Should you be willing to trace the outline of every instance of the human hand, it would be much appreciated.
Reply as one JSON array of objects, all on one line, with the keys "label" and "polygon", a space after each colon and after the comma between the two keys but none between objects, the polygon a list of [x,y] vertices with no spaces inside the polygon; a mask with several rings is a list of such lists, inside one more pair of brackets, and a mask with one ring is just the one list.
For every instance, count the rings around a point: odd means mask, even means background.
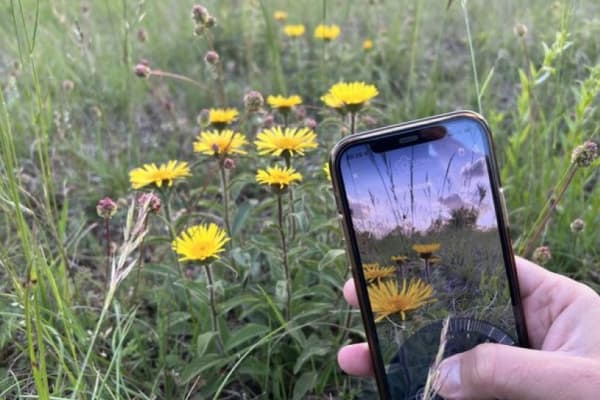
[{"label": "human hand", "polygon": [[[600,395],[600,296],[589,287],[563,276],[550,272],[531,262],[517,257],[517,268],[524,312],[532,350],[496,344],[482,344],[466,352],[449,357],[440,364],[435,386],[440,396],[450,399],[519,399],[570,400],[597,399]],[[338,354],[338,363],[343,370],[352,375],[371,376],[373,372],[369,350],[366,342],[343,347]],[[357,306],[358,302],[354,282],[350,280],[344,285],[344,296],[351,305]]]}]

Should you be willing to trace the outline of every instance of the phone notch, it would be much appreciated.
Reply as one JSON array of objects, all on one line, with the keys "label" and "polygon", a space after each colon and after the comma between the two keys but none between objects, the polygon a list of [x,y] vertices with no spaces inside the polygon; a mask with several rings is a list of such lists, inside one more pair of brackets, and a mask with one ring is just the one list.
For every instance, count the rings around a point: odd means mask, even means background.
[{"label": "phone notch", "polygon": [[435,125],[433,126],[421,128],[417,130],[400,134],[393,134],[371,143],[369,145],[371,149],[374,153],[380,153],[404,147],[441,139],[446,136],[447,130],[445,126],[441,125]]}]

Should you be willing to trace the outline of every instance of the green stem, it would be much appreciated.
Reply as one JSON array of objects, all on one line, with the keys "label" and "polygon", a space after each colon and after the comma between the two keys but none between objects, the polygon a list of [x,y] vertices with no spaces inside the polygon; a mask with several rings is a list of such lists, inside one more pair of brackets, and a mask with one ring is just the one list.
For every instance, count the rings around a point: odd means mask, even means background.
[{"label": "green stem", "polygon": [[355,134],[356,124],[356,112],[351,112],[350,117],[351,121],[351,135],[353,135]]},{"label": "green stem", "polygon": [[280,192],[277,196],[278,224],[280,235],[283,257],[283,261],[286,284],[287,294],[286,319],[289,321],[291,317],[291,306],[292,292],[290,270],[288,262],[288,253],[284,225],[283,211],[282,196]]},{"label": "green stem", "polygon": [[199,82],[195,80],[185,76],[174,73],[169,72],[156,69],[152,69],[151,72],[151,76],[167,77],[170,78],[186,82],[198,87],[202,89],[202,90],[206,90],[207,88],[206,86]]},{"label": "green stem", "polygon": [[[295,237],[296,229],[295,216],[294,218],[295,210],[294,193],[291,184],[288,188],[289,192],[289,207],[290,215],[289,213],[290,233],[290,237],[292,241]],[[286,167],[287,168],[291,168],[291,156],[289,151],[284,151],[283,155]]]},{"label": "green stem", "polygon": [[229,193],[227,172],[224,166],[224,159],[222,156],[219,160],[220,180],[221,185],[221,189],[224,207],[224,220],[228,235],[231,239],[232,237],[229,210]]},{"label": "green stem", "polygon": [[219,349],[222,355],[224,352],[224,346],[218,325],[216,305],[214,286],[210,263],[203,266],[206,274],[207,283],[207,287],[209,294],[209,298],[211,313],[211,323],[212,331],[217,334],[217,341]]},{"label": "green stem", "polygon": [[481,115],[484,112],[482,107],[480,89],[474,50],[472,37],[470,28],[469,17],[467,7],[467,0],[462,0],[461,2],[466,30],[472,67],[473,76],[477,98],[478,111]]},{"label": "green stem", "polygon": [[553,212],[569,186],[578,168],[577,163],[571,163],[568,169],[553,190],[551,195],[538,216],[531,229],[525,236],[517,250],[517,254],[518,254],[524,257],[529,257],[533,251],[533,249]]}]

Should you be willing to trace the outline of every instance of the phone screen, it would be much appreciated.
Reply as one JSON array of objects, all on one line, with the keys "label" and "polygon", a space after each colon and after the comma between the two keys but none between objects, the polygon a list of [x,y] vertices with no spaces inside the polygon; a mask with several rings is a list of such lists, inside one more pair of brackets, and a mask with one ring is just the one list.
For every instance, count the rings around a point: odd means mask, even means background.
[{"label": "phone screen", "polygon": [[[446,323],[447,331],[444,341],[444,357],[467,350],[481,343],[490,342],[513,345],[519,343],[503,250],[503,238],[499,232],[498,191],[493,185],[491,147],[485,127],[476,120],[460,117],[436,125],[437,133],[429,139],[412,144],[387,146],[376,139],[347,147],[339,156],[339,169],[351,220],[351,230],[358,253],[362,274],[357,273],[357,277],[367,289],[369,310],[364,310],[371,318],[380,359],[385,369],[388,397],[394,399],[421,399],[428,373],[438,353],[442,328]],[[401,136],[386,136],[385,143],[402,143]]]}]

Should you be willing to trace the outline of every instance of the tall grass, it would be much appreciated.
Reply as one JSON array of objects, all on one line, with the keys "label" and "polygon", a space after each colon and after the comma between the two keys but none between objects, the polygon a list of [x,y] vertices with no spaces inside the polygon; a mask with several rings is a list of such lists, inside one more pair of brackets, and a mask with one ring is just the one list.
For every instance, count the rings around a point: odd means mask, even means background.
[{"label": "tall grass", "polygon": [[[600,78],[597,13],[599,6],[593,1],[468,2],[444,4],[431,0],[398,4],[391,2],[262,1],[236,3],[209,1],[205,4],[218,21],[210,43],[193,33],[189,3],[112,0],[92,2],[9,0],[0,14],[0,208],[2,212],[0,266],[0,398],[146,399],[157,398],[349,398],[371,386],[369,382],[347,378],[338,369],[334,357],[340,343],[364,339],[360,323],[344,305],[339,291],[348,272],[331,192],[321,169],[330,146],[350,124],[324,109],[319,97],[338,80],[363,80],[376,85],[381,93],[356,120],[358,130],[461,108],[482,109],[494,133],[515,239],[532,226],[552,187],[569,167],[571,150],[585,140],[597,140]],[[193,154],[191,144],[199,130],[196,119],[201,109],[217,106],[215,79],[202,56],[213,45],[223,60],[223,92],[229,106],[242,107],[242,96],[251,88],[266,94],[301,94],[307,115],[317,120],[320,148],[296,163],[305,179],[294,193],[294,238],[286,250],[292,287],[282,266],[276,199],[253,182],[254,172],[270,161],[256,156],[252,145],[247,157],[238,158],[229,183],[231,230],[236,245],[214,264],[217,321],[224,348],[221,354],[211,324],[208,285],[198,266],[189,265],[180,276],[170,245],[169,221],[176,231],[201,220],[224,222],[218,164]],[[578,171],[536,245],[549,245],[554,257],[547,267],[571,275],[600,289],[599,254],[594,227],[600,223],[596,164]],[[146,162],[160,162],[177,158],[192,161],[194,178],[177,186],[170,202],[172,215],[167,222],[163,213],[149,216],[147,233],[132,242],[132,214],[124,211],[133,200],[127,172]],[[132,270],[105,290],[103,222],[95,214],[95,203],[105,195],[117,199],[121,209],[110,222],[114,271]],[[138,79],[131,70],[141,57],[149,60],[151,67],[195,78],[209,90],[166,78]],[[296,43],[283,36],[271,13],[278,8],[289,12],[288,22],[305,23],[308,34]],[[329,44],[316,41],[310,33],[322,21],[341,25],[343,36]],[[264,114],[240,123],[250,140],[262,125]],[[579,216],[587,225],[583,233],[574,235],[568,227]],[[518,22],[529,27],[523,38],[512,32]],[[374,49],[365,52],[360,45],[365,38],[374,39]],[[139,40],[143,29],[148,40]]]}]

